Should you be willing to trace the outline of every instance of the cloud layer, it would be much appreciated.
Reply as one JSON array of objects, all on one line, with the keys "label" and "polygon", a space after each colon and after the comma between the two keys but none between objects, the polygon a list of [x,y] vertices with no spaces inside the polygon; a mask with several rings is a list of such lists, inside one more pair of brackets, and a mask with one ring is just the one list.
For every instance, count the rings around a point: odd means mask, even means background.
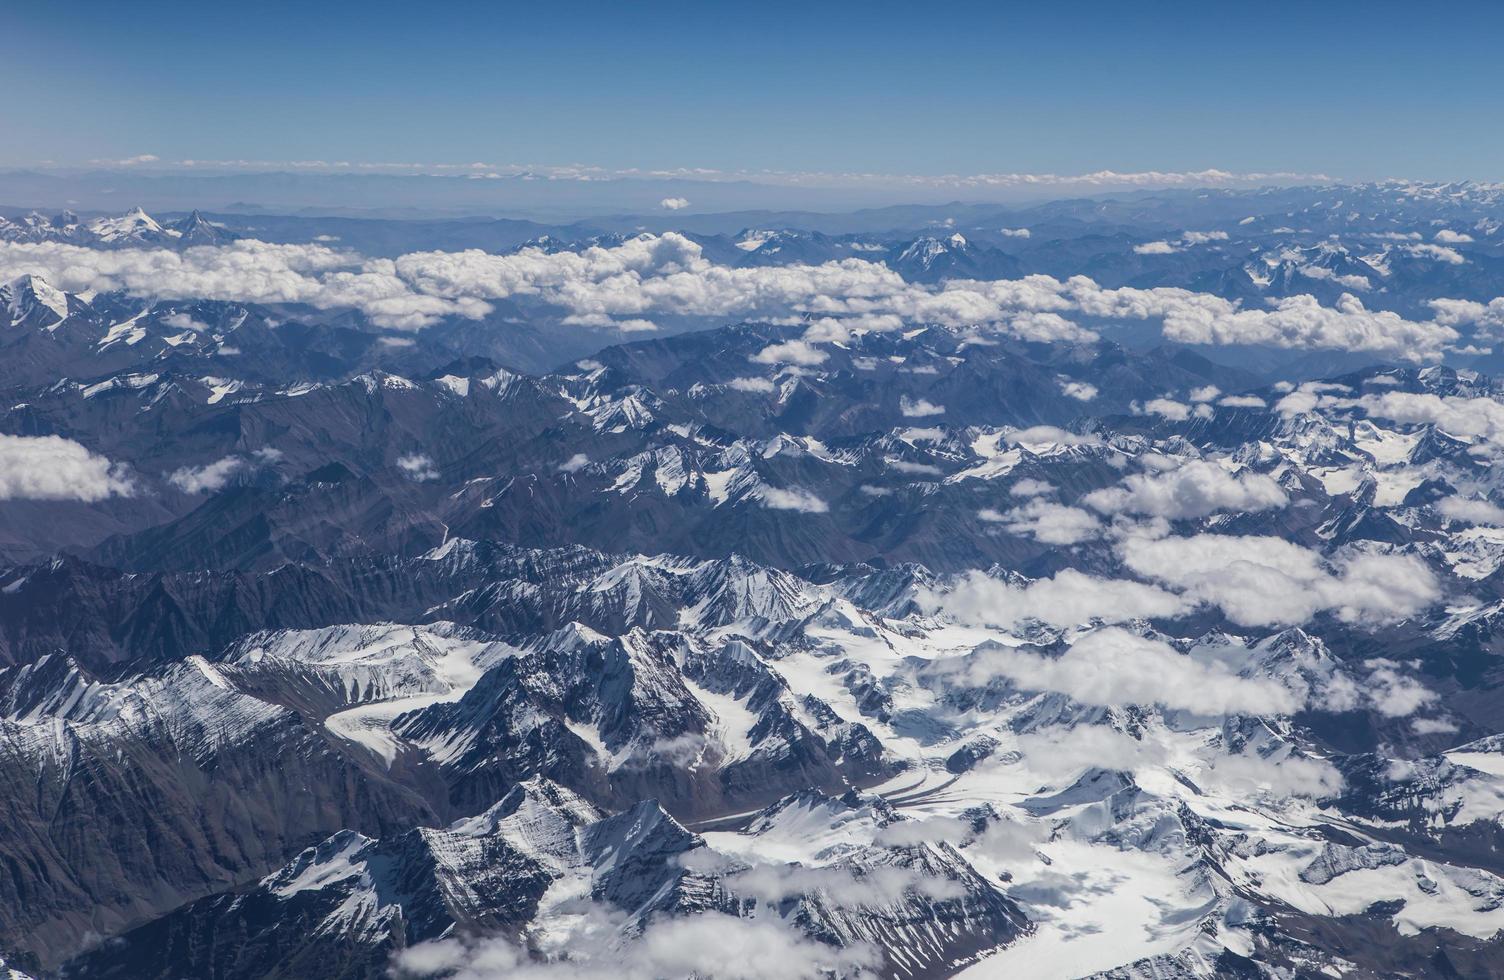
[{"label": "cloud layer", "polygon": [[[1352,294],[1325,308],[1309,295],[1280,299],[1270,308],[1246,308],[1220,297],[1176,288],[1106,289],[1085,276],[1062,281],[1045,275],[994,281],[950,280],[936,287],[908,283],[885,265],[858,259],[773,267],[732,268],[707,261],[698,244],[673,232],[634,238],[619,245],[551,253],[532,248],[502,255],[479,251],[410,253],[394,259],[373,259],[320,244],[278,245],[251,240],[175,251],[163,249],[96,250],[63,244],[0,243],[0,281],[30,272],[71,293],[120,289],[139,296],[305,304],[321,309],[358,308],[380,326],[418,330],[446,317],[483,318],[499,299],[531,299],[563,309],[565,323],[649,329],[654,315],[779,319],[802,315],[853,318],[862,330],[893,329],[903,322],[933,323],[958,329],[987,328],[1032,341],[1089,342],[1096,333],[1076,321],[1160,320],[1167,339],[1189,344],[1261,344],[1288,347],[1370,351],[1411,358],[1433,357],[1459,339],[1450,321],[1482,315],[1471,309],[1438,308],[1437,320],[1415,322],[1386,311],[1370,311]],[[816,363],[814,345],[842,339],[829,318],[813,326],[804,347],[765,352],[769,363]]]}]

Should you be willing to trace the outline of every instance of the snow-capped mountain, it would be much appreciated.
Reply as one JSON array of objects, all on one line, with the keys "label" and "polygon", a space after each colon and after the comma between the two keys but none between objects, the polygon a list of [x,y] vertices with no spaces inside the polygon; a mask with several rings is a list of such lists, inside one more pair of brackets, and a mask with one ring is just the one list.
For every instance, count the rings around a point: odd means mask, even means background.
[{"label": "snow-capped mountain", "polygon": [[[1010,210],[954,208],[811,220],[741,214],[671,240],[638,227],[550,226],[489,250],[349,261],[336,231],[368,243],[403,227],[257,216],[299,242],[267,243],[220,219],[14,217],[2,226],[7,250],[176,264],[275,253],[329,264],[328,292],[189,295],[64,268],[6,274],[0,299],[0,975],[35,978],[728,975],[725,949],[749,950],[829,978],[1493,976],[1504,953],[1504,757],[1497,660],[1504,647],[1504,389],[1483,352],[1498,324],[1497,189],[1385,184],[1114,198]],[[481,269],[485,301],[395,326],[380,317],[457,301]],[[407,235],[498,234],[481,221]]]},{"label": "snow-capped mountain", "polygon": [[0,242],[29,243],[59,243],[101,248],[152,247],[181,247],[227,243],[239,236],[220,225],[212,223],[197,210],[193,210],[187,217],[162,223],[138,207],[122,214],[83,219],[71,211],[63,211],[50,216],[35,211],[14,218],[0,217]]}]

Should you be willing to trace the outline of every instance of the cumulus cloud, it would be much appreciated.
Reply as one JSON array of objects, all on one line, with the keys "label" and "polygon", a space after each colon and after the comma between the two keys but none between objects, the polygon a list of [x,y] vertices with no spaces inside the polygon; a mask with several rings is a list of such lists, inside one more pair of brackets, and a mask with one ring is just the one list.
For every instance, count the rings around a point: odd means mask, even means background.
[{"label": "cumulus cloud", "polygon": [[792,364],[802,366],[816,366],[828,360],[828,354],[804,340],[794,340],[786,342],[768,345],[751,357],[752,362],[766,364]]},{"label": "cumulus cloud", "polygon": [[1189,399],[1194,403],[1209,402],[1214,400],[1221,394],[1220,389],[1213,385],[1205,385],[1191,390],[1189,394]]},{"label": "cumulus cloud", "polygon": [[1454,496],[1437,501],[1435,506],[1440,513],[1451,520],[1467,523],[1495,526],[1504,526],[1504,509],[1485,500],[1473,499]]},{"label": "cumulus cloud", "polygon": [[1267,408],[1267,404],[1261,397],[1250,395],[1229,395],[1221,398],[1216,402],[1219,406],[1231,408],[1256,409],[1262,409]]},{"label": "cumulus cloud", "polygon": [[1356,274],[1339,274],[1323,266],[1308,264],[1300,267],[1299,272],[1306,277],[1333,282],[1351,289],[1357,289],[1363,292],[1373,287],[1368,277]]},{"label": "cumulus cloud", "polygon": [[1344,782],[1339,771],[1327,760],[1286,754],[1283,758],[1265,758],[1249,754],[1224,755],[1211,761],[1201,774],[1200,783],[1238,798],[1246,798],[1252,794],[1266,794],[1278,797],[1330,798],[1341,791]]},{"label": "cumulus cloud", "polygon": [[1444,245],[1428,244],[1415,244],[1401,247],[1402,250],[1413,256],[1430,259],[1446,264],[1460,265],[1467,262],[1466,258],[1460,253],[1454,249]]},{"label": "cumulus cloud", "polygon": [[1053,485],[1045,481],[1032,478],[1022,478],[1009,487],[1009,493],[1016,497],[1031,497],[1051,493],[1054,489]]},{"label": "cumulus cloud", "polygon": [[690,203],[686,198],[680,197],[670,197],[662,199],[659,203],[660,207],[667,210],[676,211],[689,207]]},{"label": "cumulus cloud", "polygon": [[1130,570],[1175,590],[1188,599],[1218,606],[1231,621],[1246,626],[1295,625],[1329,610],[1346,622],[1364,626],[1385,624],[1413,616],[1439,599],[1441,590],[1431,570],[1414,556],[1362,554],[1327,562],[1315,552],[1275,537],[1202,534],[1192,537],[1153,538],[1127,534],[1119,544],[1119,555]]},{"label": "cumulus cloud", "polygon": [[1187,404],[1166,398],[1157,398],[1146,401],[1142,407],[1144,413],[1157,415],[1173,421],[1184,421],[1189,418],[1192,410]]},{"label": "cumulus cloud", "polygon": [[432,481],[438,478],[439,474],[433,460],[425,454],[413,453],[401,457],[396,460],[396,465],[406,474],[408,478],[418,482]]},{"label": "cumulus cloud", "polygon": [[531,247],[501,256],[480,251],[410,253],[394,259],[367,258],[320,244],[279,245],[251,240],[181,250],[138,248],[104,251],[54,243],[0,243],[0,280],[33,272],[66,291],[121,290],[145,297],[195,297],[265,303],[304,303],[321,309],[358,308],[380,326],[417,330],[446,317],[483,318],[498,299],[533,300],[563,308],[570,323],[645,326],[653,315],[774,318],[794,315],[930,323],[971,332],[990,330],[1033,341],[1090,343],[1097,335],[1066,318],[1066,313],[1101,319],[1160,319],[1166,338],[1182,343],[1252,344],[1377,352],[1427,358],[1457,341],[1456,329],[1436,321],[1412,322],[1392,313],[1368,311],[1350,294],[1328,309],[1308,295],[1278,300],[1273,308],[1244,308],[1232,300],[1176,288],[1106,289],[1084,276],[1062,281],[1046,276],[994,281],[949,280],[937,286],[911,284],[885,265],[854,258],[811,265],[735,268],[709,262],[698,244],[675,233],[639,236],[617,245],[554,253]]},{"label": "cumulus cloud", "polygon": [[1039,425],[1020,429],[1010,430],[1002,435],[1003,442],[1028,448],[1046,448],[1056,446],[1075,446],[1100,444],[1100,440],[1095,436],[1078,434],[1057,427],[1045,425]]},{"label": "cumulus cloud", "polygon": [[134,492],[134,486],[124,468],[90,451],[78,442],[58,436],[27,437],[0,434],[0,500],[76,500],[92,503],[114,496],[131,496]]},{"label": "cumulus cloud", "polygon": [[1434,241],[1446,245],[1472,243],[1474,240],[1472,236],[1466,233],[1458,232],[1448,229],[1442,229],[1435,234]]},{"label": "cumulus cloud", "polygon": [[1486,336],[1495,337],[1504,325],[1504,297],[1498,297],[1486,303],[1475,301],[1444,298],[1429,300],[1428,304],[1434,312],[1434,317],[1437,322],[1448,326],[1471,325],[1479,328]]},{"label": "cumulus cloud", "polygon": [[1026,228],[1003,228],[999,229],[999,233],[1006,237],[1022,238],[1026,239],[1031,237],[1031,230]]},{"label": "cumulus cloud", "polygon": [[913,418],[941,415],[945,413],[945,407],[934,404],[923,398],[911,399],[907,396],[900,396],[900,410],[903,416]]},{"label": "cumulus cloud", "polygon": [[1048,657],[1020,649],[995,646],[979,648],[965,659],[964,675],[971,684],[982,684],[1001,677],[1023,690],[1059,692],[1084,705],[1160,704],[1167,708],[1206,714],[1288,714],[1299,709],[1306,695],[1268,678],[1245,678],[1233,673],[1217,661],[1203,661],[1178,652],[1165,643],[1142,637],[1118,627],[1104,627],[1081,636],[1059,657]]},{"label": "cumulus cloud", "polygon": [[1160,255],[1173,254],[1195,246],[1217,241],[1226,241],[1230,237],[1226,231],[1185,231],[1175,240],[1162,240],[1152,241],[1134,246],[1133,251],[1141,255]]},{"label": "cumulus cloud", "polygon": [[734,390],[751,393],[772,393],[776,387],[771,379],[757,377],[732,378],[726,382],[725,386]]},{"label": "cumulus cloud", "polygon": [[1324,403],[1336,407],[1358,407],[1371,416],[1409,424],[1432,424],[1454,436],[1478,438],[1497,445],[1504,445],[1504,404],[1486,397],[1440,396],[1428,393],[1386,392],[1380,394],[1368,394],[1352,400],[1334,400]]},{"label": "cumulus cloud", "polygon": [[1102,526],[1096,517],[1084,510],[1036,498],[1021,506],[1002,513],[985,509],[978,514],[982,519],[1001,524],[1014,534],[1026,535],[1046,544],[1072,545],[1101,534]]},{"label": "cumulus cloud", "polygon": [[773,509],[794,511],[804,513],[825,513],[830,510],[827,503],[809,491],[798,489],[786,489],[763,485],[758,492],[758,498],[763,506]]},{"label": "cumulus cloud", "polygon": [[1391,717],[1404,717],[1436,702],[1439,696],[1414,679],[1399,673],[1399,664],[1382,658],[1365,661],[1364,666],[1370,669],[1365,693],[1371,706],[1381,714]]},{"label": "cumulus cloud", "polygon": [[233,477],[247,467],[247,462],[241,457],[232,455],[199,467],[186,466],[173,471],[167,478],[169,482],[184,492],[192,494],[217,492],[225,487]]},{"label": "cumulus cloud", "polygon": [[576,453],[558,467],[561,472],[570,473],[577,472],[585,467],[590,461],[588,456],[583,453]]},{"label": "cumulus cloud", "polygon": [[10,272],[38,274],[57,287],[72,292],[122,290],[137,296],[160,298],[196,298],[263,303],[304,303],[322,309],[359,308],[380,325],[409,328],[427,326],[443,315],[479,316],[490,311],[490,305],[470,297],[445,298],[421,294],[396,273],[392,260],[366,260],[319,245],[274,245],[250,239],[221,246],[202,246],[182,250],[136,248],[105,251],[55,243],[0,245],[0,279],[10,278]]},{"label": "cumulus cloud", "polygon": [[1050,578],[1036,580],[1023,585],[1013,585],[977,571],[965,573],[944,590],[924,590],[920,596],[921,604],[932,611],[962,623],[1008,628],[1020,622],[1035,621],[1061,628],[1089,622],[1118,623],[1139,619],[1175,617],[1190,609],[1188,601],[1159,587],[1132,581],[1100,578],[1067,568]]},{"label": "cumulus cloud", "polygon": [[1096,768],[1127,771],[1166,764],[1168,760],[1168,751],[1163,741],[1152,739],[1138,739],[1106,726],[1051,727],[1023,735],[1018,740],[1018,748],[1031,769],[1053,774],[1062,779],[1070,779],[1083,770]]},{"label": "cumulus cloud", "polygon": [[1096,398],[1099,392],[1097,387],[1089,383],[1076,381],[1063,381],[1060,385],[1060,391],[1066,396],[1081,401],[1090,401]]},{"label": "cumulus cloud", "polygon": [[208,325],[195,319],[187,313],[178,312],[162,317],[160,322],[166,326],[179,329],[185,329],[197,332],[203,332],[209,329]]},{"label": "cumulus cloud", "polygon": [[1288,496],[1278,484],[1268,476],[1250,472],[1234,473],[1214,462],[1191,460],[1167,471],[1131,475],[1122,480],[1122,486],[1106,488],[1087,494],[1082,500],[1087,506],[1106,514],[1131,513],[1176,520],[1206,517],[1218,511],[1255,512],[1281,507],[1288,503]]},{"label": "cumulus cloud", "polygon": [[1287,418],[1312,412],[1320,408],[1338,407],[1348,403],[1329,393],[1351,394],[1351,389],[1344,385],[1320,382],[1307,382],[1293,388],[1286,383],[1274,386],[1276,390],[1286,392],[1282,398],[1276,402],[1274,408],[1277,413]]},{"label": "cumulus cloud", "polygon": [[1275,300],[1271,309],[1240,309],[1198,299],[1176,304],[1165,314],[1164,335],[1171,340],[1201,344],[1262,345],[1364,351],[1384,351],[1400,356],[1434,353],[1454,343],[1459,337],[1454,329],[1435,322],[1415,323],[1389,311],[1368,311],[1357,297],[1345,292],[1334,307],[1322,307],[1314,297],[1302,295]]}]

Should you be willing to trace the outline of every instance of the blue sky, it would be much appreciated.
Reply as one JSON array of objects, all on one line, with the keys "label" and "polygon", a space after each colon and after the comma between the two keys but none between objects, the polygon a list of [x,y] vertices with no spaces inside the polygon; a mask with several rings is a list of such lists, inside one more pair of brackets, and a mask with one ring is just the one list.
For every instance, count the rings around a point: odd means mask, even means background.
[{"label": "blue sky", "polygon": [[67,3],[32,0],[8,5],[0,84],[0,165],[76,164],[148,154],[161,158],[593,164],[609,168],[694,168],[930,174],[1171,170],[1299,171],[1360,178],[1387,176],[1504,178],[1504,70],[1494,48],[1504,32],[1504,4],[1455,4],[1431,10],[1396,4],[1186,4],[646,3],[420,4],[348,3]]}]

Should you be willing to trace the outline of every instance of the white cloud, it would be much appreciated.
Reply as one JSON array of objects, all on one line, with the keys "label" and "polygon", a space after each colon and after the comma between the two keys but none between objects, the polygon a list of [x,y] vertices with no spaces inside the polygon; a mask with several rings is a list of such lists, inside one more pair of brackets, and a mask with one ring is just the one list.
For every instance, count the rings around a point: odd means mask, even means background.
[{"label": "white cloud", "polygon": [[1319,382],[1305,382],[1296,389],[1284,382],[1275,386],[1275,390],[1288,392],[1274,405],[1275,411],[1287,418],[1312,412],[1320,408],[1336,407],[1348,403],[1330,393],[1351,394],[1351,389],[1344,385]]},{"label": "white cloud", "polygon": [[999,229],[999,233],[1006,237],[1022,238],[1026,239],[1031,237],[1031,230],[1025,227],[1023,228],[1003,228]]},{"label": "white cloud", "polygon": [[203,332],[209,330],[209,326],[186,313],[179,312],[162,317],[160,322],[166,326],[178,329],[185,329],[197,332]]},{"label": "white cloud", "polygon": [[100,166],[130,167],[159,162],[160,157],[154,154],[141,154],[135,156],[119,159],[94,159],[89,163]]},{"label": "white cloud", "polygon": [[1123,485],[1094,491],[1082,499],[1086,505],[1106,514],[1134,513],[1174,520],[1206,517],[1218,511],[1255,512],[1285,506],[1289,497],[1273,478],[1257,473],[1233,473],[1216,463],[1200,460],[1190,460],[1169,471],[1130,475],[1122,481]]},{"label": "white cloud", "polygon": [[1175,288],[1105,289],[1084,276],[1062,281],[1046,276],[994,281],[948,281],[938,286],[913,285],[882,264],[853,258],[813,265],[735,268],[709,262],[698,244],[676,233],[639,236],[615,246],[549,253],[534,247],[499,256],[478,250],[410,253],[394,259],[368,258],[321,244],[278,245],[251,240],[182,250],[138,248],[105,251],[55,243],[0,243],[0,281],[34,273],[71,292],[121,290],[136,296],[308,304],[321,309],[356,308],[384,328],[419,329],[446,317],[483,318],[496,300],[532,300],[560,307],[569,323],[643,327],[656,315],[762,318],[818,315],[811,344],[841,318],[858,318],[841,329],[886,329],[898,321],[938,324],[980,338],[989,330],[1033,341],[1090,343],[1097,335],[1064,317],[1069,313],[1099,319],[1161,320],[1166,338],[1179,343],[1262,344],[1295,348],[1357,350],[1418,358],[1432,357],[1459,339],[1454,328],[1438,321],[1413,322],[1386,311],[1369,311],[1349,293],[1331,308],[1306,295],[1277,300],[1272,308],[1249,308],[1213,295]]},{"label": "white cloud", "polygon": [[1011,430],[1003,435],[1003,441],[1011,445],[1019,445],[1028,448],[1046,448],[1054,446],[1098,445],[1101,441],[1093,435],[1081,435],[1057,427],[1045,425],[1038,425],[1021,429]]},{"label": "white cloud", "polygon": [[[933,898],[953,898],[965,894],[958,883],[947,879],[920,875],[912,869],[893,866],[879,866],[866,869],[860,876],[845,868],[762,863],[733,871],[720,879],[723,888],[730,894],[774,905],[799,896],[818,894],[840,906],[892,905],[915,893]],[[726,861],[713,853],[698,851],[686,854],[681,862],[692,870],[712,872],[725,870]]]},{"label": "white cloud", "polygon": [[1460,265],[1467,263],[1465,257],[1454,249],[1443,245],[1427,244],[1414,244],[1416,245],[1401,246],[1402,250],[1414,256],[1428,258],[1446,264]]},{"label": "white cloud", "polygon": [[1400,674],[1397,669],[1399,665],[1391,661],[1380,658],[1366,661],[1364,666],[1370,668],[1365,694],[1375,710],[1388,717],[1404,717],[1438,701],[1438,695],[1414,679]]},{"label": "white cloud", "polygon": [[217,492],[227,485],[233,476],[244,469],[248,464],[243,458],[236,456],[228,456],[216,461],[199,467],[185,466],[174,471],[167,477],[168,481],[186,493],[192,494]]},{"label": "white cloud", "polygon": [[114,496],[131,496],[134,492],[133,484],[123,468],[104,457],[93,453],[76,441],[57,436],[16,436],[0,434],[0,500],[77,500],[92,503]]},{"label": "white cloud", "polygon": [[577,472],[590,463],[589,457],[583,453],[576,453],[558,467],[561,472],[570,473]]},{"label": "white cloud", "polygon": [[443,977],[449,980],[651,980],[694,976],[715,980],[845,980],[859,976],[879,963],[875,949],[863,943],[841,949],[809,939],[776,915],[740,918],[717,912],[654,919],[636,936],[620,914],[589,906],[585,914],[565,917],[559,927],[540,939],[541,951],[534,955],[501,937],[448,938],[415,945],[395,955],[392,973],[399,978]]},{"label": "white cloud", "polygon": [[1032,478],[1023,478],[1014,483],[1009,489],[1011,495],[1017,497],[1026,497],[1037,496],[1051,493],[1055,489],[1053,485],[1045,481]]},{"label": "white cloud", "polygon": [[433,460],[425,454],[413,453],[401,457],[396,460],[396,465],[411,479],[417,482],[431,481],[437,479],[439,474]]},{"label": "white cloud", "polygon": [[1024,505],[1000,514],[987,509],[978,513],[982,519],[1002,523],[1011,533],[1030,536],[1043,543],[1065,545],[1075,544],[1101,534],[1101,524],[1094,516],[1084,510],[1035,498]]},{"label": "white cloud", "polygon": [[759,491],[759,498],[763,506],[773,509],[797,511],[803,513],[826,513],[830,509],[826,502],[808,491],[800,489],[786,489],[769,486],[762,486]]},{"label": "white cloud", "polygon": [[830,355],[802,339],[767,346],[750,358],[753,362],[767,364],[793,364],[801,366],[816,366],[826,361]]},{"label": "white cloud", "polygon": [[725,386],[734,390],[751,393],[771,393],[776,389],[772,380],[759,377],[744,377],[742,378],[735,378],[725,382]]},{"label": "white cloud", "polygon": [[1191,390],[1189,394],[1190,401],[1197,403],[1214,401],[1221,394],[1220,389],[1213,385],[1205,385]]},{"label": "white cloud", "polygon": [[1454,329],[1435,322],[1414,323],[1390,311],[1368,311],[1357,297],[1345,292],[1334,307],[1322,307],[1314,297],[1302,295],[1275,300],[1271,309],[1239,309],[1235,305],[1201,298],[1201,294],[1188,294],[1189,298],[1172,304],[1165,313],[1164,334],[1170,340],[1197,344],[1241,344],[1283,347],[1389,352],[1397,356],[1412,357],[1430,355],[1454,343],[1459,337]]},{"label": "white cloud", "polygon": [[1450,519],[1466,523],[1496,526],[1504,526],[1504,509],[1485,500],[1472,499],[1454,496],[1439,500],[1435,506],[1439,512]]},{"label": "white cloud", "polygon": [[[179,159],[167,165],[189,171],[222,170],[250,171],[373,172],[421,174],[455,174],[492,179],[542,176],[554,180],[596,181],[608,179],[690,180],[708,182],[753,182],[775,186],[820,187],[878,187],[956,190],[1075,188],[1100,192],[1114,188],[1133,189],[1180,187],[1254,187],[1335,182],[1336,178],[1326,174],[1290,172],[1233,172],[1212,168],[1195,171],[1158,171],[1120,172],[1104,170],[1078,174],[1031,173],[919,174],[837,171],[716,169],[700,167],[658,168],[611,168],[590,164],[547,165],[473,161],[468,163],[328,160],[316,159],[264,160],[242,159]],[[91,163],[119,165],[121,161],[96,160]]]},{"label": "white cloud", "polygon": [[1202,661],[1178,652],[1165,643],[1144,638],[1118,627],[1106,627],[1083,635],[1058,657],[1041,656],[1018,648],[980,647],[965,659],[964,674],[971,683],[983,683],[1001,676],[1023,690],[1058,692],[1087,705],[1159,704],[1167,708],[1206,714],[1289,714],[1299,709],[1306,695],[1268,678],[1241,678],[1216,661]]},{"label": "white cloud", "polygon": [[1443,244],[1462,244],[1471,243],[1475,240],[1471,235],[1447,229],[1442,229],[1435,234],[1434,241]]},{"label": "white cloud", "polygon": [[1119,553],[1128,569],[1178,591],[1186,598],[1218,606],[1231,621],[1246,626],[1296,625],[1307,621],[1320,612],[1332,611],[1343,621],[1363,626],[1385,624],[1415,615],[1440,598],[1440,588],[1431,570],[1420,560],[1406,555],[1358,555],[1326,563],[1319,554],[1275,537],[1203,534],[1192,537],[1151,538],[1128,534],[1119,544]]},{"label": "white cloud", "polygon": [[1409,424],[1433,424],[1452,436],[1478,438],[1498,446],[1504,446],[1504,404],[1487,397],[1442,396],[1426,393],[1392,392],[1366,394],[1356,399],[1334,400],[1326,403],[1321,407],[1358,407],[1371,416]]},{"label": "white cloud", "polygon": [[1241,754],[1217,757],[1200,775],[1199,782],[1236,798],[1246,798],[1252,793],[1265,793],[1280,797],[1330,798],[1341,792],[1343,781],[1340,772],[1326,760],[1290,755],[1280,758],[1265,759],[1255,755]]},{"label": "white cloud", "polygon": [[1261,397],[1250,395],[1230,395],[1223,397],[1217,401],[1218,405],[1230,408],[1263,409],[1267,408],[1267,404]]},{"label": "white cloud", "polygon": [[1226,241],[1229,237],[1227,232],[1219,231],[1185,231],[1175,241],[1162,240],[1149,242],[1134,246],[1133,252],[1143,255],[1154,255],[1173,254],[1187,248],[1216,241]]},{"label": "white cloud", "polygon": [[1472,325],[1485,329],[1487,335],[1494,336],[1504,325],[1504,296],[1491,300],[1486,304],[1475,301],[1442,298],[1428,301],[1428,305],[1433,309],[1435,321],[1449,326]]},{"label": "white cloud", "polygon": [[662,199],[659,203],[661,208],[674,211],[683,209],[689,207],[690,203],[688,200],[682,197],[670,197]]},{"label": "white cloud", "polygon": [[625,333],[653,332],[660,329],[657,323],[645,318],[636,317],[611,321],[611,325]]},{"label": "white cloud", "polygon": [[900,396],[900,410],[903,416],[913,418],[941,415],[945,413],[945,407],[934,404],[923,398],[911,399],[906,396]]},{"label": "white cloud", "polygon": [[1061,381],[1060,390],[1066,396],[1081,401],[1090,401],[1096,398],[1099,392],[1097,387],[1089,383],[1076,381]]},{"label": "white cloud", "polygon": [[1185,421],[1191,415],[1191,409],[1189,405],[1167,398],[1155,398],[1144,403],[1143,408],[1144,413],[1158,415],[1173,421]]},{"label": "white cloud", "polygon": [[1372,285],[1367,277],[1356,274],[1338,274],[1326,267],[1314,265],[1305,265],[1298,268],[1301,274],[1310,278],[1333,282],[1351,289],[1363,291],[1371,289]]},{"label": "white cloud", "polygon": [[1008,628],[1020,622],[1032,620],[1063,628],[1098,620],[1110,624],[1146,618],[1175,617],[1189,610],[1189,602],[1159,587],[1126,580],[1103,579],[1072,569],[1063,569],[1053,577],[1015,586],[975,570],[961,575],[944,591],[925,590],[920,596],[921,603],[931,610],[962,623]]}]

